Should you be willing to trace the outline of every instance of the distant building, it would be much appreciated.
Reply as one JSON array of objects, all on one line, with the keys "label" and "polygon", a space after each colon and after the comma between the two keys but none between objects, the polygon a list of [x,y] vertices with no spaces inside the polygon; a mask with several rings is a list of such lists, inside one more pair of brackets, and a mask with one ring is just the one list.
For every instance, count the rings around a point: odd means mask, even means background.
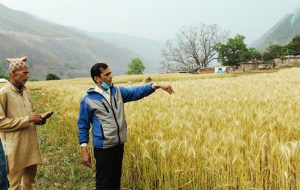
[{"label": "distant building", "polygon": [[274,60],[275,64],[278,65],[282,64],[295,63],[300,63],[300,55],[295,56],[289,55],[287,56],[285,56]]},{"label": "distant building", "polygon": [[215,69],[215,74],[223,74],[228,71],[228,66],[216,66]]},{"label": "distant building", "polygon": [[274,64],[277,66],[282,64],[282,59],[280,58],[276,58],[278,59],[274,59]]},{"label": "distant building", "polygon": [[269,61],[268,62],[264,61],[260,61],[254,60],[253,61],[245,62],[240,64],[239,69],[239,70],[243,71],[258,70],[268,70],[273,69],[274,65],[274,63]]}]

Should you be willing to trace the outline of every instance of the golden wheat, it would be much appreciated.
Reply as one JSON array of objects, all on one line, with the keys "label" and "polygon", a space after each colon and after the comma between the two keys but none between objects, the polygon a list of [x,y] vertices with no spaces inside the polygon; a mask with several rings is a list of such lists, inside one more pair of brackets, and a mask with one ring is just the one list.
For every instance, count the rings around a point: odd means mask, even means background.
[{"label": "golden wheat", "polygon": [[[128,141],[125,148],[125,155],[123,165],[122,187],[129,189],[268,189],[300,189],[300,69],[294,68],[273,73],[246,75],[235,77],[216,78],[193,75],[152,75],[151,78],[155,81],[171,81],[176,94],[170,95],[160,90],[140,101],[129,103],[125,105],[128,128]],[[47,139],[53,143],[60,141],[71,149],[78,149],[76,125],[80,99],[88,88],[94,86],[93,82],[89,79],[77,79],[46,82],[32,82],[28,84],[32,92],[37,94],[36,105],[41,111],[55,111],[54,116],[47,125]],[[127,77],[116,77],[115,82],[129,86],[128,81],[135,82],[141,82],[144,76]]]}]

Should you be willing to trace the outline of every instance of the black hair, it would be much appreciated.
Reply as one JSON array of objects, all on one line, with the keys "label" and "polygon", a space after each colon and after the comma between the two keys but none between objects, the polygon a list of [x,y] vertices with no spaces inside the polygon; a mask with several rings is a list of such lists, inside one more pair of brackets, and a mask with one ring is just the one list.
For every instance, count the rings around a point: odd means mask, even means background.
[{"label": "black hair", "polygon": [[101,70],[102,69],[104,70],[109,66],[105,63],[96,63],[96,64],[92,66],[91,71],[91,76],[94,82],[97,83],[94,79],[95,76],[99,76],[100,78]]}]

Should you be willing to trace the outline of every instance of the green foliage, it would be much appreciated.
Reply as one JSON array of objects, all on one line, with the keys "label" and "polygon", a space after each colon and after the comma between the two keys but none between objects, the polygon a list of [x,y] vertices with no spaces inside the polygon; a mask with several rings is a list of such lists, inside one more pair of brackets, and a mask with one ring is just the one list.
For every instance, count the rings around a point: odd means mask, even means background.
[{"label": "green foliage", "polygon": [[272,60],[281,56],[282,54],[283,49],[282,46],[276,45],[272,45],[270,46],[269,46],[264,54],[264,60],[268,61]]},{"label": "green foliage", "polygon": [[296,37],[292,39],[293,40],[284,47],[288,50],[288,54],[291,55],[300,55],[300,37],[299,35],[297,36]]},{"label": "green foliage", "polygon": [[278,45],[272,45],[268,47],[264,53],[264,60],[269,61],[283,56],[292,55],[300,55],[300,36],[295,36],[297,37],[293,38],[291,42],[290,42],[286,45],[282,46]]},{"label": "green foliage", "polygon": [[6,62],[1,63],[0,61],[0,78],[2,78],[9,79],[8,72],[4,72],[7,71],[8,71],[8,64],[4,63]]},{"label": "green foliage", "polygon": [[145,68],[145,67],[142,62],[139,58],[134,58],[136,59],[132,59],[131,63],[128,64],[128,69],[127,73],[128,75],[137,74],[142,74],[144,72]]},{"label": "green foliage", "polygon": [[50,73],[48,75],[47,73],[46,80],[60,80],[60,76],[59,78],[57,75]]},{"label": "green foliage", "polygon": [[240,62],[243,62],[251,60],[260,58],[262,56],[261,55],[256,49],[252,48],[248,49],[245,43],[244,42],[245,37],[241,35],[237,35],[233,38],[229,38],[226,44],[218,44],[217,48],[219,56],[219,59],[222,64],[223,65],[236,66],[240,64]]},{"label": "green foliage", "polygon": [[249,48],[248,51],[248,56],[247,54],[246,60],[256,60],[262,58],[262,55],[257,49],[253,48]]}]

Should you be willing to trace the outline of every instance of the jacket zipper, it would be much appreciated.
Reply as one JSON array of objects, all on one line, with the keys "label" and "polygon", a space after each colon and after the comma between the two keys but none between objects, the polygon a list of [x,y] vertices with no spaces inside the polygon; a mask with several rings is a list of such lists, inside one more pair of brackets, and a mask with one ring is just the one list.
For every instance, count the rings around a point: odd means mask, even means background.
[{"label": "jacket zipper", "polygon": [[103,127],[101,126],[102,139],[103,140],[105,140],[104,131],[103,132]]},{"label": "jacket zipper", "polygon": [[[118,137],[119,144],[121,144],[120,136],[119,132],[120,134],[120,128],[116,118],[115,112],[114,112],[113,108],[102,94],[100,95],[103,96],[103,97],[110,107],[111,107],[114,118],[117,125],[117,129]],[[110,95],[110,100],[112,104],[112,94],[111,96],[112,92]]]},{"label": "jacket zipper", "polygon": [[[101,130],[102,136],[102,140],[105,140],[104,131],[103,132],[103,127],[102,124],[100,128]],[[102,102],[101,102],[105,108],[107,112],[108,114],[109,112],[109,111],[105,104]]]},{"label": "jacket zipper", "polygon": [[[120,136],[119,132],[120,134],[120,128],[117,120],[116,117],[115,113],[112,106],[110,104],[111,109],[112,107],[112,113],[113,111],[114,118],[116,122],[118,131],[118,135],[119,145],[121,144]],[[112,104],[112,95],[110,95],[110,98]]]},{"label": "jacket zipper", "polygon": [[109,113],[109,111],[106,105],[102,102],[101,102],[105,108],[106,112]]},{"label": "jacket zipper", "polygon": [[115,98],[114,96],[114,100],[116,109],[119,109],[117,107],[117,103]]}]

